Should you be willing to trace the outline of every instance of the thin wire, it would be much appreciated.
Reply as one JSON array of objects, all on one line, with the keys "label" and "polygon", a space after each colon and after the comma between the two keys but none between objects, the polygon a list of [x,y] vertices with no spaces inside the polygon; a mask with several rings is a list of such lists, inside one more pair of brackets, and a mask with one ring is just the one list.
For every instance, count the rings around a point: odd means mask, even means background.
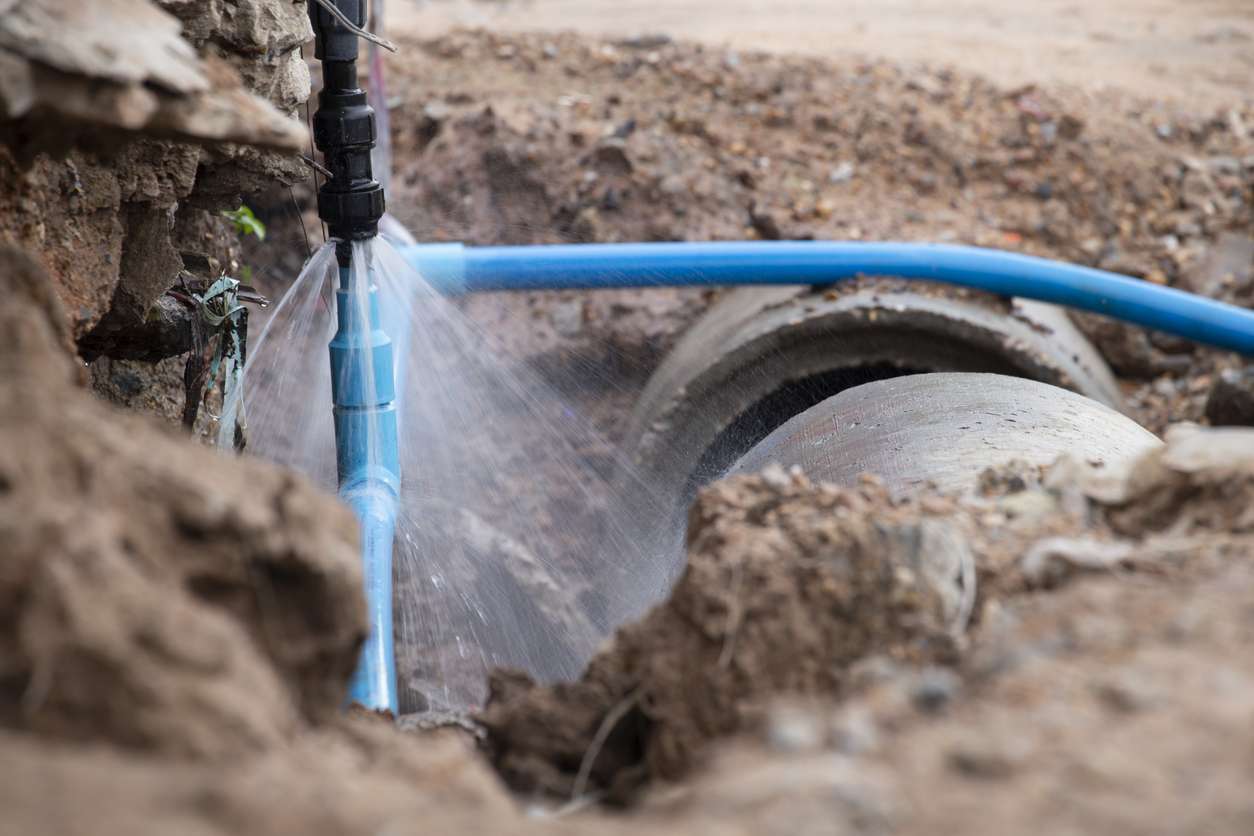
[{"label": "thin wire", "polygon": [[305,155],[301,155],[302,162],[304,162],[316,171],[329,179],[333,177],[333,172],[324,166],[311,156]]},{"label": "thin wire", "polygon": [[[390,192],[392,171],[392,150],[390,116],[387,100],[383,59],[379,48],[372,43],[368,49],[369,80],[367,88],[371,103],[375,110],[378,130],[378,138],[372,159],[376,164],[374,174],[386,192]],[[380,33],[386,33],[384,10],[384,0],[375,0],[370,9],[370,24],[372,29]]]},{"label": "thin wire", "polygon": [[296,198],[293,186],[289,184],[287,188],[289,192],[289,197],[291,201],[293,210],[296,214],[301,227],[307,252],[307,258],[312,258],[313,252],[311,241],[305,221],[304,215]]},{"label": "thin wire", "polygon": [[398,48],[390,42],[367,31],[358,26],[352,21],[330,0],[315,0],[317,4],[329,13],[354,34],[391,52],[396,53]]}]

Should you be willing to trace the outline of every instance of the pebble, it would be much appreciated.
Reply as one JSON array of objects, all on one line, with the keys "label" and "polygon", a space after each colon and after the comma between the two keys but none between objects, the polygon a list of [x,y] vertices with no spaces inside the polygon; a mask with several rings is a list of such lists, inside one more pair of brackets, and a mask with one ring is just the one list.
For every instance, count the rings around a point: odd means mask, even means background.
[{"label": "pebble", "polygon": [[767,720],[766,736],[769,744],[778,751],[790,753],[818,750],[826,740],[823,726],[815,712],[799,706],[778,705],[771,710]]},{"label": "pebble", "polygon": [[1240,369],[1225,369],[1215,380],[1205,403],[1205,416],[1213,426],[1254,426],[1254,366],[1246,366]]},{"label": "pebble", "polygon": [[560,335],[568,337],[576,336],[582,331],[585,319],[583,301],[579,299],[571,299],[556,303],[550,308],[549,315],[555,331]]},{"label": "pebble", "polygon": [[1157,688],[1144,676],[1126,671],[1122,673],[1108,677],[1094,684],[1094,689],[1101,702],[1118,713],[1127,714],[1137,713],[1153,707],[1161,699]]},{"label": "pebble", "polygon": [[855,706],[841,710],[833,720],[831,732],[833,745],[836,750],[847,755],[861,755],[874,751],[880,744],[880,734],[876,723],[871,713],[863,707]]},{"label": "pebble", "polygon": [[951,748],[947,755],[947,763],[952,769],[968,778],[983,780],[1004,780],[1013,776],[1021,767],[1026,760],[1027,753],[1025,748],[1003,741],[990,739],[988,740],[964,742]]},{"label": "pebble", "polygon": [[911,699],[914,706],[920,711],[926,713],[938,713],[950,705],[960,692],[962,685],[961,678],[953,671],[946,668],[930,667],[920,671],[911,689]]},{"label": "pebble", "polygon": [[839,164],[828,174],[828,182],[834,185],[841,184],[852,180],[855,174],[855,166],[851,163],[846,161]]}]

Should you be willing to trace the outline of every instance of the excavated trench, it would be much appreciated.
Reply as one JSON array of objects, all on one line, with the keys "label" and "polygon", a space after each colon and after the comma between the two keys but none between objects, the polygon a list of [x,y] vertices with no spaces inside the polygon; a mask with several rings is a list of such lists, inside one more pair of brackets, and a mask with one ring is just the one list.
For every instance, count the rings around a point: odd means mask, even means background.
[{"label": "excavated trench", "polygon": [[[0,638],[0,832],[89,834],[575,833],[1025,832],[1249,832],[1247,720],[1254,710],[1254,674],[1248,663],[1254,453],[1242,432],[1176,433],[1126,472],[1089,472],[1084,462],[991,473],[963,500],[925,488],[904,497],[873,481],[837,488],[777,470],[708,487],[695,506],[686,568],[670,600],[606,645],[579,682],[544,687],[502,672],[479,726],[480,752],[451,733],[398,733],[389,721],[338,712],[363,629],[358,561],[350,515],[300,478],[255,462],[232,462],[102,405],[83,391],[79,351],[104,352],[92,374],[150,393],[159,377],[127,357],[184,350],[184,336],[154,348],[136,325],[182,270],[207,277],[236,258],[219,214],[244,183],[305,174],[298,161],[204,138],[204,121],[134,146],[90,77],[71,96],[48,55],[28,54],[42,111],[96,118],[57,137],[82,146],[64,155],[22,127],[5,126],[0,231],[44,264],[0,249]],[[1006,91],[950,73],[911,75],[873,62],[846,68],[663,44],[650,52],[563,36],[507,38],[462,33],[409,51],[397,73],[423,78],[422,95],[455,111],[397,106],[398,153],[422,229],[484,237],[739,237],[751,202],[754,226],[835,238],[855,227],[869,237],[931,237],[957,223],[973,241],[1024,245],[1188,284],[1195,260],[1225,227],[1248,229],[1249,145],[1232,127],[1250,115],[1170,119],[1149,107],[1110,132],[1101,113],[1080,121],[1043,91]],[[841,293],[729,294],[688,334],[648,387],[628,434],[643,466],[679,499],[765,440],[803,410],[829,423],[856,386],[911,386],[905,372],[993,372],[1064,387],[1116,408],[1120,397],[1102,361],[1068,324],[1004,300],[866,282]],[[559,323],[568,342],[608,357],[626,345],[632,386],[709,300],[661,292],[580,299],[575,317],[565,297],[526,300],[510,325],[527,354],[545,360]],[[301,5],[170,3],[194,44],[247,69],[244,82],[287,111],[300,84]],[[1142,359],[1191,400],[1165,400],[1164,415],[1204,399],[1214,357],[1146,340]],[[182,99],[152,79],[106,84],[159,97],[154,113],[214,113],[223,100]],[[569,808],[551,820],[523,813],[518,800],[635,802],[623,816]],[[837,169],[829,148],[857,150],[856,172],[819,199],[803,185]],[[252,142],[276,116],[252,100],[231,139]],[[793,462],[850,483],[806,456],[805,436],[785,433]],[[616,416],[624,401],[608,387],[585,394]],[[632,119],[615,153],[588,153]],[[588,99],[553,105],[578,77]],[[746,122],[745,108],[774,100],[781,108]],[[620,161],[590,181],[584,159]],[[189,324],[182,310],[160,339]],[[242,81],[219,73],[229,98]],[[775,155],[769,177],[754,160]]]}]

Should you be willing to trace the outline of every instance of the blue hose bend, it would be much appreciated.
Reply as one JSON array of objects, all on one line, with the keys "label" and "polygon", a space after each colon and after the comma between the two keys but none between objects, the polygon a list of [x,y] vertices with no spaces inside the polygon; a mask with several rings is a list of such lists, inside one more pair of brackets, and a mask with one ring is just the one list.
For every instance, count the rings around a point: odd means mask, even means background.
[{"label": "blue hose bend", "polygon": [[1254,313],[1207,298],[1101,270],[1003,251],[956,245],[849,242],[711,242],[468,247],[455,244],[417,245],[402,250],[406,258],[436,289],[449,294],[502,290],[591,289],[666,286],[798,285],[830,284],[859,276],[874,275],[940,282],[1010,296],[1034,299],[1089,311],[1205,344],[1254,356]]}]

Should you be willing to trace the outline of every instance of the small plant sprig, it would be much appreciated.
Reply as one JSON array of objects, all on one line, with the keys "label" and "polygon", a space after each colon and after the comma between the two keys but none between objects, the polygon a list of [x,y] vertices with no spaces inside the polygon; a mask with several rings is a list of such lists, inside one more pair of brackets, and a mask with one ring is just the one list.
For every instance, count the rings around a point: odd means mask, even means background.
[{"label": "small plant sprig", "polygon": [[242,204],[238,209],[221,212],[222,216],[231,222],[237,233],[241,235],[253,235],[260,241],[264,241],[266,237],[266,227],[256,216],[249,206]]}]

